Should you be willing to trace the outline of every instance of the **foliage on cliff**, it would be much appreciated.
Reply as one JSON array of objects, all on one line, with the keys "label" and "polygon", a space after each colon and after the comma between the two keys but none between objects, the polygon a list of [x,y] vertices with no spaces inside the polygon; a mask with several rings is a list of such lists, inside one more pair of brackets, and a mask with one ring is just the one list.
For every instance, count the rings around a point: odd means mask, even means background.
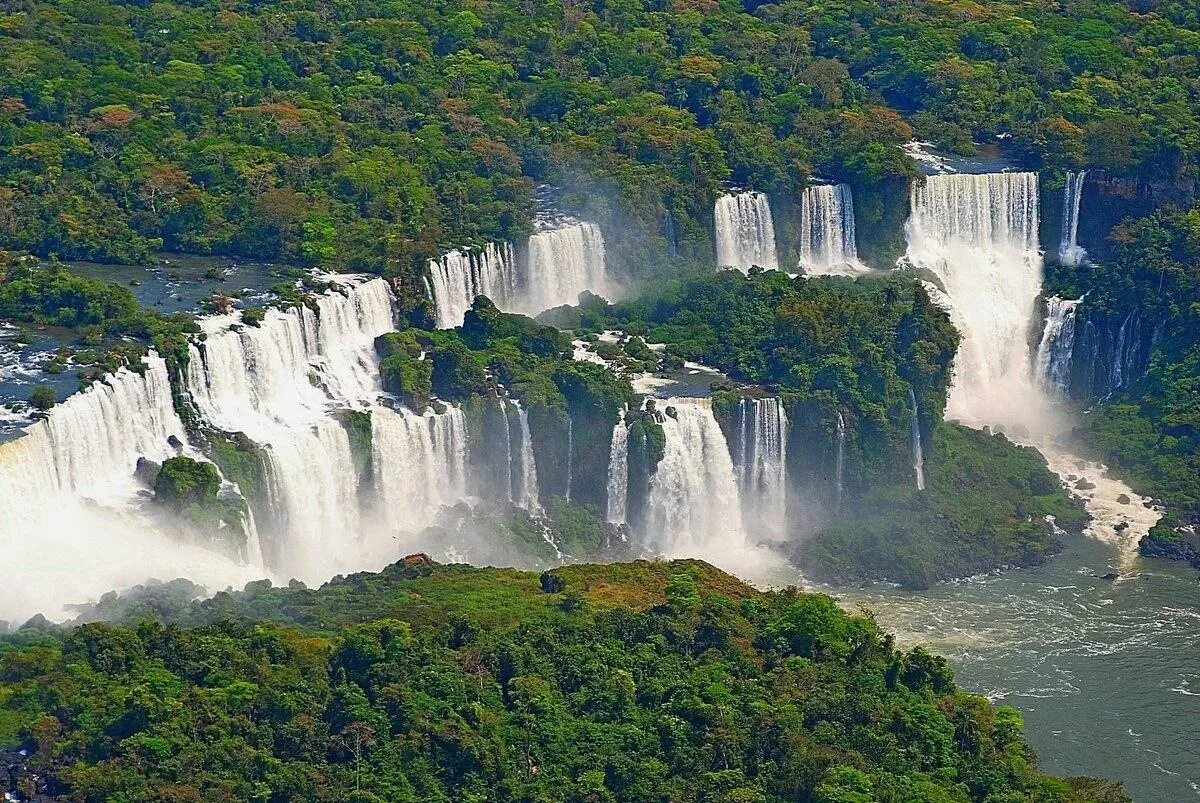
[{"label": "foliage on cliff", "polygon": [[313,590],[252,584],[245,591],[189,604],[184,597],[105,601],[108,613],[155,611],[169,620],[83,625],[61,634],[25,635],[24,646],[0,645],[0,735],[30,747],[29,768],[50,781],[47,789],[83,801],[109,800],[502,801],[815,801],[1127,800],[1118,790],[1092,797],[1087,780],[1066,781],[1041,775],[1022,739],[1020,714],[957,690],[945,661],[920,649],[902,653],[867,617],[846,615],[828,597],[784,592],[761,594],[705,564],[694,562],[564,567],[546,575],[433,564],[416,555],[375,574],[358,574]]},{"label": "foliage on cliff", "polygon": [[[899,146],[915,134],[963,151],[1001,136],[1030,162],[1054,170],[1083,165],[1166,179],[1195,174],[1200,140],[1197,81],[1200,22],[1187,0],[1122,5],[1093,0],[1062,5],[997,2],[718,3],[713,0],[599,3],[370,0],[366,2],[134,3],[34,0],[0,17],[0,242],[75,258],[138,260],[156,248],[373,269],[414,268],[444,245],[515,237],[526,230],[537,181],[568,187],[564,204],[631,232],[622,252],[648,273],[671,231],[683,257],[707,257],[711,199],[723,180],[789,194],[814,171],[850,182],[863,194],[914,168]],[[874,222],[884,211],[864,203],[861,222]]]}]

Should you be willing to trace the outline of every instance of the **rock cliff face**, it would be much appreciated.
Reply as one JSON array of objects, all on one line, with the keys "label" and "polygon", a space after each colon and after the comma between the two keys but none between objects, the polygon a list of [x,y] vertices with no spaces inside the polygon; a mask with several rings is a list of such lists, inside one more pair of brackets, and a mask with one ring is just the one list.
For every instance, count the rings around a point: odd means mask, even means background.
[{"label": "rock cliff face", "polygon": [[[1195,179],[1183,179],[1173,182],[1134,179],[1112,176],[1101,170],[1088,171],[1083,187],[1077,237],[1079,243],[1094,259],[1103,260],[1112,258],[1112,244],[1109,235],[1115,225],[1129,217],[1142,217],[1165,205],[1191,206],[1200,196],[1200,190]],[[1054,215],[1046,215],[1046,236],[1052,236],[1051,242],[1057,243],[1061,225]],[[1051,209],[1061,209],[1062,189],[1057,192],[1057,204]]]}]

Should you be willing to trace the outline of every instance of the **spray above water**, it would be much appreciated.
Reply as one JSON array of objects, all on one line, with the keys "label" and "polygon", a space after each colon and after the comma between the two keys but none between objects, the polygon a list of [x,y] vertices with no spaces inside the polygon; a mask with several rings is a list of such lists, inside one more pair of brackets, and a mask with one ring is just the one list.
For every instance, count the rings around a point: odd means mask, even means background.
[{"label": "spray above water", "polygon": [[760,192],[750,191],[721,196],[717,199],[714,212],[717,267],[731,267],[745,271],[756,265],[765,269],[779,269],[774,226],[769,201],[766,195]]}]

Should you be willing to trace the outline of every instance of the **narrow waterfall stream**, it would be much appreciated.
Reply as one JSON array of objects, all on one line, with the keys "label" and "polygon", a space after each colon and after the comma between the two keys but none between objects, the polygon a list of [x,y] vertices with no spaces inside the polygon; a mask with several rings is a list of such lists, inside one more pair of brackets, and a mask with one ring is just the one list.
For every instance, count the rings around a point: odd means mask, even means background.
[{"label": "narrow waterfall stream", "polygon": [[925,491],[924,458],[924,451],[922,442],[919,413],[914,393],[910,385],[908,392],[911,414],[911,425],[910,444],[912,464],[915,476],[917,490]]},{"label": "narrow waterfall stream", "polygon": [[853,199],[850,187],[845,184],[813,186],[805,189],[801,197],[800,266],[807,275],[858,274],[868,270],[858,259]]},{"label": "narrow waterfall stream", "polygon": [[1057,255],[1061,263],[1068,265],[1080,265],[1087,257],[1086,251],[1077,242],[1082,194],[1087,172],[1067,172],[1063,204],[1060,243]]},{"label": "narrow waterfall stream", "polygon": [[787,515],[787,417],[781,401],[776,397],[758,399],[742,398],[738,412],[740,440],[736,470],[739,481],[741,503],[744,519],[753,530],[778,536],[785,535]]},{"label": "narrow waterfall stream", "polygon": [[1081,300],[1067,300],[1054,296],[1046,299],[1047,314],[1035,361],[1035,376],[1046,391],[1065,397],[1070,392],[1071,364],[1074,346],[1076,309]]},{"label": "narrow waterfall stream", "polygon": [[724,195],[717,199],[714,210],[717,265],[721,267],[733,267],[744,271],[756,265],[765,269],[779,269],[774,226],[769,200],[764,193],[751,191]]},{"label": "narrow waterfall stream", "polygon": [[627,523],[627,504],[629,479],[628,472],[628,445],[629,431],[626,422],[626,414],[623,409],[620,419],[614,426],[610,446],[610,456],[607,474],[605,515],[608,522],[618,524]]}]

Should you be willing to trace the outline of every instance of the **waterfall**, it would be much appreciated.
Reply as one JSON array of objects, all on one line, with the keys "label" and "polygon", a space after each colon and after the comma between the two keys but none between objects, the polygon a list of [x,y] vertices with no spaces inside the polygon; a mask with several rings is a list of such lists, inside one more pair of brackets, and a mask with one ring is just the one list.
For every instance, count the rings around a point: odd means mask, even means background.
[{"label": "waterfall", "polygon": [[574,221],[540,231],[529,238],[526,271],[523,278],[521,298],[513,304],[514,311],[534,315],[557,306],[577,304],[580,293],[589,290],[602,295],[608,292],[604,241],[600,229],[592,223]]},{"label": "waterfall", "polygon": [[144,358],[145,370],[140,373],[123,368],[52,409],[46,419],[30,426],[24,436],[0,446],[0,485],[4,490],[4,504],[0,506],[0,549],[10,581],[0,599],[0,619],[19,619],[40,611],[54,618],[63,615],[64,600],[84,602],[115,588],[126,588],[155,577],[165,580],[185,576],[214,590],[262,576],[262,569],[240,565],[228,557],[173,539],[142,514],[134,472],[138,457],[159,461],[178,453],[171,443],[183,443],[185,430],[174,410],[165,362],[153,353]]},{"label": "waterfall", "polygon": [[715,235],[718,267],[733,267],[744,271],[756,265],[766,269],[778,269],[778,260],[773,222],[768,198],[764,193],[751,191],[725,195],[717,199],[714,212],[715,220]]},{"label": "waterfall", "polygon": [[858,261],[852,192],[847,184],[812,186],[805,190],[801,199],[800,265],[808,275],[855,274],[864,271],[865,267]]},{"label": "waterfall", "polygon": [[520,481],[514,500],[520,506],[531,512],[536,512],[540,509],[537,470],[527,412],[515,399],[513,403],[518,413],[520,436],[520,446],[517,454],[520,462],[520,470],[518,474]]},{"label": "waterfall", "polygon": [[1062,215],[1062,228],[1058,253],[1059,261],[1065,265],[1075,266],[1081,264],[1086,258],[1086,251],[1077,244],[1078,227],[1082,194],[1087,173],[1083,171],[1066,173]]},{"label": "waterfall", "polygon": [[1043,387],[1063,395],[1070,392],[1071,370],[1075,336],[1076,309],[1081,300],[1067,300],[1054,296],[1046,299],[1047,314],[1036,356],[1036,377]]},{"label": "waterfall", "polygon": [[[840,510],[844,491],[844,472],[845,458],[846,424],[842,411],[838,410],[837,414],[836,437],[836,484],[835,511]],[[923,471],[919,476],[919,485],[923,485]],[[916,433],[918,441],[917,445],[919,450],[919,426]]]},{"label": "waterfall", "polygon": [[573,482],[573,465],[574,445],[573,420],[568,410],[567,417],[567,452],[566,483],[565,498],[570,502]]},{"label": "waterfall", "polygon": [[478,295],[488,296],[499,308],[506,308],[518,298],[518,278],[512,245],[489,243],[481,251],[452,250],[429,264],[432,294],[436,309],[436,323],[439,328],[452,328],[463,324],[463,316]]},{"label": "waterfall", "polygon": [[749,399],[743,398],[740,404],[740,459],[736,466],[745,518],[762,529],[775,534],[782,534],[786,528],[786,489],[787,485],[786,464],[787,418],[782,403],[778,398]]},{"label": "waterfall", "polygon": [[372,411],[372,447],[373,473],[380,514],[392,534],[417,531],[431,524],[440,507],[456,504],[467,496],[467,438],[465,416],[459,408],[450,408],[442,415],[429,411],[419,415],[404,409],[396,410],[380,407]]},{"label": "waterfall", "polygon": [[653,545],[666,555],[728,555],[744,549],[745,543],[736,476],[726,440],[713,414],[709,399],[673,398],[660,401],[659,407],[668,411],[661,419],[666,438],[665,453],[651,480],[645,530]]},{"label": "waterfall", "polygon": [[1029,337],[1035,326],[1036,300],[1041,288],[1041,260],[1038,244],[1038,181],[1035,173],[1003,173],[999,174],[930,176],[912,188],[912,213],[906,225],[909,263],[929,270],[940,279],[952,306],[952,318],[962,337],[947,409],[948,417],[976,423],[1017,422],[1031,427],[1043,420],[1046,410],[1036,385],[1031,381]]},{"label": "waterfall", "polygon": [[354,546],[358,524],[357,478],[348,434],[330,408],[370,408],[380,391],[373,339],[393,328],[391,293],[382,279],[343,285],[316,298],[316,311],[304,304],[285,311],[268,310],[260,326],[233,327],[228,317],[206,321],[207,339],[200,345],[191,345],[185,383],[195,405],[207,422],[226,431],[242,432],[265,449],[270,474],[269,501],[275,516],[265,540],[272,542],[273,567],[282,573],[310,581],[324,580]]},{"label": "waterfall", "polygon": [[614,426],[610,447],[610,455],[607,475],[606,498],[606,520],[611,523],[624,524],[627,518],[628,478],[628,428],[623,409],[620,419]]},{"label": "waterfall", "polygon": [[924,459],[921,435],[919,412],[916,402],[914,391],[911,386],[907,389],[912,413],[910,436],[910,443],[912,463],[916,478],[916,486],[918,491],[925,491]]}]

